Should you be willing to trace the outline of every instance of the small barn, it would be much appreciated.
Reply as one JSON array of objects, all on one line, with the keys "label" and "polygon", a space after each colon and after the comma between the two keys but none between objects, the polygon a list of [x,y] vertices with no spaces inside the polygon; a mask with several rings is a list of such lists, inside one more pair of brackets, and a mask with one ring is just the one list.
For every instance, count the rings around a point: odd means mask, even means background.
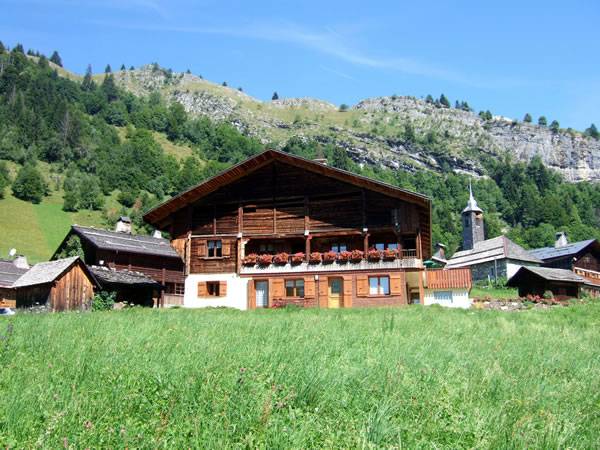
[{"label": "small barn", "polygon": [[12,286],[16,291],[16,308],[25,308],[39,305],[45,306],[51,311],[86,310],[90,308],[95,289],[99,286],[94,276],[80,258],[76,256],[64,259],[36,264],[22,275]]},{"label": "small barn", "polygon": [[0,306],[13,308],[16,307],[16,290],[13,285],[21,276],[29,270],[29,265],[24,257],[18,257],[13,260],[8,260],[0,259]]},{"label": "small barn", "polygon": [[164,288],[160,283],[142,273],[126,270],[119,270],[103,266],[90,266],[90,270],[94,275],[103,291],[112,292],[116,292],[116,301],[129,303],[142,306],[160,306],[161,293]]},{"label": "small barn", "polygon": [[539,267],[531,267],[523,266],[509,279],[507,285],[518,288],[519,297],[525,297],[529,295],[538,296],[542,297],[546,291],[551,291],[555,299],[579,298],[581,291],[586,285],[586,280],[582,277],[570,270],[553,268]]}]

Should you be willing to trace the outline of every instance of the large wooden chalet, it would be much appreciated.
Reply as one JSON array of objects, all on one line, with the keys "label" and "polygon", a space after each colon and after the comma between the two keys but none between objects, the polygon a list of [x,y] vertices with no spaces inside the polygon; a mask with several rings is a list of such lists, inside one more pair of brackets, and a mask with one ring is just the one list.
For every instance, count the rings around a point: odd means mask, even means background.
[{"label": "large wooden chalet", "polygon": [[[423,302],[428,281],[424,274],[423,260],[431,257],[431,200],[425,196],[309,160],[274,150],[267,150],[156,207],[143,218],[157,228],[169,232],[172,245],[185,261],[185,307],[228,306],[243,309],[297,304],[302,306],[349,307],[404,304]],[[467,268],[437,276],[438,285],[447,290],[470,287],[470,274]]]}]

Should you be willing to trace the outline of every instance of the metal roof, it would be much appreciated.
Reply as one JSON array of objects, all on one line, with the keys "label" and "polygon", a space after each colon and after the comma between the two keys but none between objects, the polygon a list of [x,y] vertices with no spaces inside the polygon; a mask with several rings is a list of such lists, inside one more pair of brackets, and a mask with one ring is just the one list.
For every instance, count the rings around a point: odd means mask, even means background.
[{"label": "metal roof", "polygon": [[517,261],[523,261],[531,263],[542,263],[539,259],[529,254],[526,250],[503,235],[495,238],[489,239],[476,243],[473,249],[460,251],[455,253],[452,258],[448,260],[447,268],[459,267],[463,267],[499,259],[509,259]]},{"label": "metal roof", "polygon": [[548,281],[571,282],[581,284],[586,283],[586,279],[576,274],[572,271],[566,269],[562,269],[539,267],[523,266],[511,277],[508,283],[510,284],[512,280],[516,280],[520,273],[530,272]]},{"label": "metal roof", "polygon": [[14,282],[18,279],[25,273],[30,269],[19,268],[15,266],[13,261],[9,260],[4,260],[0,259],[0,287],[5,288],[9,288],[13,286]]},{"label": "metal roof", "polygon": [[169,240],[162,238],[149,236],[133,235],[126,233],[104,230],[91,227],[85,227],[73,225],[71,229],[81,237],[100,249],[158,256],[181,259],[179,255],[170,244]]},{"label": "metal roof", "polygon": [[17,288],[44,284],[52,282],[62,274],[80,258],[77,255],[69,258],[53,261],[39,263],[35,265],[25,273],[14,283],[13,287]]},{"label": "metal roof", "polygon": [[562,247],[548,247],[531,250],[530,249],[529,254],[535,257],[545,261],[546,260],[559,258],[566,257],[577,254],[583,250],[591,244],[597,242],[594,238],[589,240],[581,241],[573,243],[568,244]]}]

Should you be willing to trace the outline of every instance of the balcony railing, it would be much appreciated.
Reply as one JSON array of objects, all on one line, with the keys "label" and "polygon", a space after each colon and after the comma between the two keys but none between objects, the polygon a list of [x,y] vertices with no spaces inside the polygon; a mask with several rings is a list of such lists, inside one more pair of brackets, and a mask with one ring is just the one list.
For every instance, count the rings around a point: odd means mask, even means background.
[{"label": "balcony railing", "polygon": [[417,251],[411,249],[400,252],[387,252],[369,251],[366,256],[361,252],[344,252],[337,254],[333,252],[321,253],[310,253],[308,262],[303,254],[289,255],[285,254],[271,255],[250,255],[246,257],[241,268],[241,274],[267,274],[271,273],[304,272],[348,271],[359,270],[385,270],[403,268],[423,268],[422,260],[416,257]]}]

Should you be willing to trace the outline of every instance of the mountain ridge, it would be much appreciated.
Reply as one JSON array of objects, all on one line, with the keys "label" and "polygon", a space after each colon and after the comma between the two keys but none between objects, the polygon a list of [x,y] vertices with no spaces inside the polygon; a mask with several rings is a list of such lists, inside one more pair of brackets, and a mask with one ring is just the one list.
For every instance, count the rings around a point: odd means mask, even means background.
[{"label": "mountain ridge", "polygon": [[344,148],[356,162],[412,171],[423,169],[438,171],[449,170],[474,176],[485,175],[484,160],[489,157],[498,158],[510,157],[516,161],[529,162],[535,155],[540,156],[545,165],[560,172],[568,182],[600,180],[600,141],[572,129],[553,130],[547,127],[498,116],[486,119],[468,111],[440,106],[412,96],[390,96],[369,98],[343,110],[329,102],[308,97],[300,98],[284,98],[272,101],[262,101],[234,88],[219,85],[189,73],[177,73],[152,65],[146,65],[134,70],[115,71],[113,75],[118,85],[134,94],[143,96],[158,92],[169,102],[179,102],[188,113],[230,123],[241,132],[280,149],[292,138],[328,143]]}]

